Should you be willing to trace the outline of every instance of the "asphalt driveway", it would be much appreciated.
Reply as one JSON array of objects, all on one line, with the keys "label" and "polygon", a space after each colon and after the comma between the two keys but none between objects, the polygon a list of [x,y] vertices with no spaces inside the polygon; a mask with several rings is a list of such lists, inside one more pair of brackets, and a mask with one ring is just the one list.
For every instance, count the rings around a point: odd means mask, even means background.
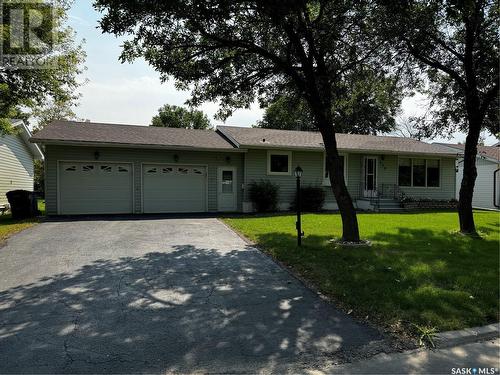
[{"label": "asphalt driveway", "polygon": [[324,301],[264,255],[248,245],[222,223],[213,218],[141,219],[98,218],[93,220],[46,222],[12,237],[0,251],[0,373],[81,373],[252,372],[302,372],[345,361],[367,351],[373,354],[385,348],[385,342],[377,331],[359,324]]}]

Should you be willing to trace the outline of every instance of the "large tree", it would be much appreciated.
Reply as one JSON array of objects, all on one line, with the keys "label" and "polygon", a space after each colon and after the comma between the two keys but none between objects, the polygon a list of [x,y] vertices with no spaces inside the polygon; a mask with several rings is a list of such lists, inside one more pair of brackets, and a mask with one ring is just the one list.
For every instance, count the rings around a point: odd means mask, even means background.
[{"label": "large tree", "polygon": [[200,110],[194,109],[188,109],[179,106],[166,104],[158,110],[158,114],[153,117],[150,126],[161,127],[185,128],[188,129],[207,129],[211,128],[211,124],[207,115]]},{"label": "large tree", "polygon": [[387,35],[392,37],[396,48],[413,59],[425,79],[425,91],[431,99],[431,118],[422,119],[421,126],[426,136],[460,130],[467,133],[463,162],[464,172],[460,190],[458,209],[461,233],[476,234],[472,208],[472,199],[477,172],[476,167],[477,145],[482,130],[487,129],[493,134],[498,133],[499,87],[499,54],[498,43],[499,11],[498,2],[483,0],[464,0],[460,1],[438,0],[433,1],[415,0],[381,0],[381,24]]},{"label": "large tree", "polygon": [[131,34],[134,38],[125,44],[122,58],[126,60],[143,57],[166,79],[172,75],[180,89],[192,89],[191,104],[196,105],[205,101],[220,102],[219,117],[227,117],[234,108],[249,107],[257,98],[265,100],[293,87],[294,93],[306,101],[317,129],[321,132],[326,152],[326,161],[333,191],[341,213],[344,240],[359,241],[358,223],[352,200],[346,187],[335,135],[338,130],[334,120],[334,103],[339,100],[350,100],[345,95],[347,83],[352,75],[366,72],[384,77],[391,73],[379,59],[385,47],[383,42],[376,39],[371,22],[372,1],[355,0],[279,1],[257,0],[173,0],[169,1],[109,0],[95,0],[97,9],[105,13],[100,25],[104,31],[120,35]]},{"label": "large tree", "polygon": [[[333,122],[337,132],[359,134],[370,134],[374,135],[393,131],[396,126],[395,117],[400,106],[402,93],[394,83],[394,79],[374,74],[374,70],[365,70],[345,77],[343,93],[334,100],[332,110]],[[267,106],[262,120],[258,121],[256,127],[307,131],[316,130],[313,116],[306,101],[302,98],[292,93],[282,93]]]},{"label": "large tree", "polygon": [[[83,69],[82,65],[86,56],[81,46],[76,44],[74,31],[66,25],[67,11],[71,5],[71,1],[61,1],[50,3],[38,1],[28,2],[3,2],[2,7],[3,12],[2,25],[2,55],[13,56],[21,59],[26,56],[35,55],[43,64],[30,66],[13,63],[8,59],[0,61],[0,134],[11,132],[10,119],[17,118],[39,117],[42,123],[49,115],[53,117],[54,107],[58,113],[72,114],[72,107],[78,100],[77,88],[82,82],[77,79],[79,74]],[[19,26],[12,15],[21,10],[24,12],[25,22],[28,26],[37,16],[41,21],[40,25],[34,31],[39,39],[48,43],[42,47],[38,44],[29,44],[28,30],[24,30],[26,34],[22,48],[12,41],[16,39],[16,30]]]}]

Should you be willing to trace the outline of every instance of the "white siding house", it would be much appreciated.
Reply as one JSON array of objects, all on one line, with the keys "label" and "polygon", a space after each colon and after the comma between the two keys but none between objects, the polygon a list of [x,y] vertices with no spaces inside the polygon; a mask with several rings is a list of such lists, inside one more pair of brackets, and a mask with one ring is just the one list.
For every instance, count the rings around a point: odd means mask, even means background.
[{"label": "white siding house", "polygon": [[43,155],[37,146],[29,142],[31,135],[25,124],[21,121],[13,121],[14,130],[16,130],[15,134],[0,136],[0,207],[8,203],[6,195],[8,191],[21,189],[31,191],[33,190],[34,180],[34,159],[42,159]]},{"label": "white siding house", "polygon": [[[496,146],[478,146],[478,155],[476,161],[476,165],[478,174],[475,185],[473,199],[473,206],[476,208],[491,209],[498,209],[500,205],[500,171],[495,173],[500,167],[500,147]],[[456,197],[458,200],[463,173],[463,157],[457,159],[456,171],[457,169],[456,180]],[[456,144],[441,144],[457,151],[459,157],[463,152],[464,145]],[[494,191],[496,188],[496,194]]]}]

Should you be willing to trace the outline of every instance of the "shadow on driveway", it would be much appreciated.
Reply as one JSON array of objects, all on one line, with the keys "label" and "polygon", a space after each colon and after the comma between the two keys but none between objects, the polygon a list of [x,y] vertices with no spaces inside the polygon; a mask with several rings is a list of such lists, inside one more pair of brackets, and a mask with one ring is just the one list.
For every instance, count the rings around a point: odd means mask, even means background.
[{"label": "shadow on driveway", "polygon": [[263,255],[251,248],[226,252],[186,245],[177,245],[160,252],[151,252],[141,256],[94,261],[73,271],[42,278],[35,282],[10,288],[0,293],[0,373],[54,373],[209,372],[297,372],[311,367],[345,361],[360,351],[378,351],[383,341],[378,332],[358,324],[323,301]]}]

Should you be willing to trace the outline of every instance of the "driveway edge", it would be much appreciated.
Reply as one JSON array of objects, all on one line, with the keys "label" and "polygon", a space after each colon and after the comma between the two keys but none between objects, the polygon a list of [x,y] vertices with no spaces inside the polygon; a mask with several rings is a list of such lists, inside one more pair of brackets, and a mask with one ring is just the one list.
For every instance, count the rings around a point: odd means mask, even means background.
[{"label": "driveway edge", "polygon": [[[410,350],[417,350],[416,340],[407,336],[396,335],[388,330],[370,321],[366,318],[353,314],[339,301],[334,298],[324,294],[318,289],[316,285],[294,271],[293,267],[289,266],[265,251],[261,246],[248,238],[236,229],[225,222],[223,218],[217,218],[218,221],[244,241],[248,245],[255,249],[261,254],[273,262],[313,293],[317,295],[323,301],[334,306],[338,310],[352,317],[358,324],[365,325],[377,331],[383,339],[382,340],[386,346],[383,351],[390,353],[402,352]],[[368,356],[360,356],[353,360],[359,360],[369,358],[377,354],[373,354]]]},{"label": "driveway edge", "polygon": [[500,323],[494,323],[486,326],[469,328],[462,330],[442,332],[435,335],[434,341],[437,348],[444,348],[466,344],[485,340],[496,339],[500,337]]}]

